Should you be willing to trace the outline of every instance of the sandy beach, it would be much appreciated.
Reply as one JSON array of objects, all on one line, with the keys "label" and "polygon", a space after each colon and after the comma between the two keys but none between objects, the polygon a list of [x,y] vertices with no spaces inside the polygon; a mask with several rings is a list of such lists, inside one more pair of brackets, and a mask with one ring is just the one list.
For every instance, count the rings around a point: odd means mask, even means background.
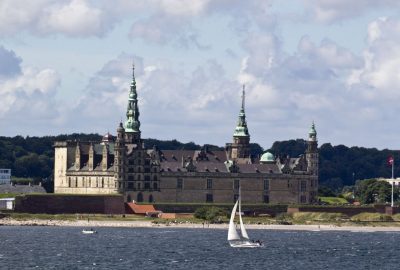
[{"label": "sandy beach", "polygon": [[[141,227],[152,228],[182,228],[215,229],[221,229],[228,230],[228,224],[209,224],[187,223],[177,223],[171,222],[167,224],[156,224],[151,221],[90,221],[90,225],[86,220],[67,221],[63,220],[45,220],[41,219],[23,220],[17,220],[9,218],[0,219],[0,226],[58,226],[81,227],[132,227],[137,228]],[[364,232],[377,232],[381,231],[386,232],[400,232],[400,227],[390,226],[354,226],[318,225],[269,225],[247,224],[246,228],[251,229],[274,230],[288,230],[311,231],[341,231]]]}]

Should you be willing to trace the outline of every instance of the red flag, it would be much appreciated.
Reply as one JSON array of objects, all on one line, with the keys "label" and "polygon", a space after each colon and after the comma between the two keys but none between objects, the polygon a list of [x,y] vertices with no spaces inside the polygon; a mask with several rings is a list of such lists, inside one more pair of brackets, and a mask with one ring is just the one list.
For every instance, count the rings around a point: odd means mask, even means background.
[{"label": "red flag", "polygon": [[388,159],[388,163],[389,165],[393,165],[394,161],[394,160],[393,156],[389,156]]}]

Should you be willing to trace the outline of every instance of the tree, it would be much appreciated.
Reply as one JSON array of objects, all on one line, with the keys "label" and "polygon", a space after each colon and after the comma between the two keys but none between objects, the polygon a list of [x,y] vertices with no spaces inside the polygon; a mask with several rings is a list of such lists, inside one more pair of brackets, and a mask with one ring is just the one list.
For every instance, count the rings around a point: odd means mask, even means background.
[{"label": "tree", "polygon": [[[391,186],[388,182],[384,181],[379,181],[376,179],[368,179],[366,180],[360,180],[356,182],[355,189],[355,193],[356,199],[358,199],[361,203],[365,204],[376,203],[386,203],[391,201]],[[397,191],[396,196],[397,198]]]}]

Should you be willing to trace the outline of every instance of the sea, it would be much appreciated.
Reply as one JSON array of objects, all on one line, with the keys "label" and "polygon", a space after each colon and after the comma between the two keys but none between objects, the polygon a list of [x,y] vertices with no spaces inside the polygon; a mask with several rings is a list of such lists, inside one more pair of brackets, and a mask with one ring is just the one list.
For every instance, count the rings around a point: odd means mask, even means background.
[{"label": "sea", "polygon": [[400,269],[400,232],[358,232],[334,231],[247,230],[253,238],[263,241],[264,247],[255,249],[231,248],[227,241],[227,231],[222,229],[189,229],[168,227],[158,228],[121,228],[95,227],[98,233],[92,235],[82,234],[82,228],[76,227],[0,226],[0,269],[166,269],[326,269]]}]

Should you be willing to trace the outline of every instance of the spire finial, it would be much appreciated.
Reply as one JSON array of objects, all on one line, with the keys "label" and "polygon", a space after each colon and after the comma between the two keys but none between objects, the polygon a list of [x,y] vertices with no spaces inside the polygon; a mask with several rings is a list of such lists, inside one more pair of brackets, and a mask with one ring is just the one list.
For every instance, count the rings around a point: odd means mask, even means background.
[{"label": "spire finial", "polygon": [[245,103],[245,86],[243,83],[242,97],[242,108],[244,111]]}]

